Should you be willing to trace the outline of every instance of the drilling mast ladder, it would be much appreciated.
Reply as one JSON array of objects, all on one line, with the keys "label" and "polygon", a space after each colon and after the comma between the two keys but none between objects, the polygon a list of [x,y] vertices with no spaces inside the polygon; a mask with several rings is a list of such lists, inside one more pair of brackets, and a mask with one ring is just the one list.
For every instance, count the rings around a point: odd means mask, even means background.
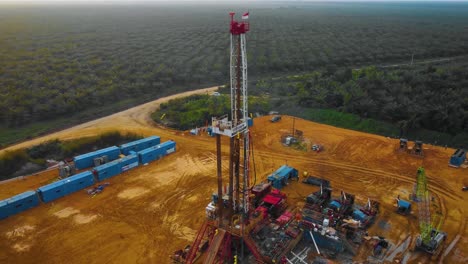
[{"label": "drilling mast ladder", "polygon": [[[252,252],[258,261],[261,257],[252,240],[244,240],[248,235],[245,229],[250,209],[250,182],[249,173],[250,147],[248,120],[247,67],[246,39],[245,34],[249,31],[248,12],[242,15],[242,21],[236,21],[234,17],[235,13],[230,12],[230,101],[231,107],[230,114],[225,116],[212,118],[212,133],[216,135],[217,165],[217,203],[214,215],[217,219],[212,227],[218,229],[209,243],[209,247],[203,263],[209,264],[216,263],[230,262],[233,247],[237,245],[242,247],[235,252],[240,252],[242,261],[244,252],[244,243]],[[221,157],[221,135],[229,138],[230,145],[228,190],[223,192],[223,183]],[[206,223],[200,231],[189,253],[185,263],[192,264],[194,260],[200,244],[207,229]],[[230,240],[235,240],[241,242],[233,244]],[[228,199],[226,205],[224,197]],[[209,218],[213,217],[211,212]],[[238,256],[234,255],[236,261]]]},{"label": "drilling mast ladder", "polygon": [[[230,141],[229,175],[228,206],[228,214],[226,219],[229,219],[233,214],[242,211],[246,216],[249,210],[249,188],[250,183],[249,176],[249,140],[248,117],[247,71],[246,34],[249,30],[250,26],[246,19],[248,19],[248,12],[242,16],[243,21],[237,22],[234,18],[235,13],[231,12],[230,29],[230,103],[231,105],[230,116],[212,117],[212,130],[218,139],[220,135],[229,137]],[[221,163],[219,159],[221,159],[219,150],[218,155],[218,197],[222,197],[221,188],[222,182],[220,168]],[[218,200],[218,215],[222,223],[223,207],[220,200]],[[221,147],[217,144],[217,149]]]}]

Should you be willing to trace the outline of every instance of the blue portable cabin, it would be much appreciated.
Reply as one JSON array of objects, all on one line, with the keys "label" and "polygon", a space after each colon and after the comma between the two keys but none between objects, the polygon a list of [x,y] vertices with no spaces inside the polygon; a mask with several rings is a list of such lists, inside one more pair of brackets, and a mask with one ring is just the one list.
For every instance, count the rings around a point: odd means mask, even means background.
[{"label": "blue portable cabin", "polygon": [[295,169],[286,165],[284,165],[275,173],[281,177],[288,179],[294,178],[298,178],[298,171]]},{"label": "blue portable cabin", "polygon": [[94,180],[93,173],[90,171],[87,171],[80,173],[64,179],[66,183],[66,189],[68,193],[68,194],[81,190],[85,188],[93,185],[95,181]]},{"label": "blue portable cabin", "polygon": [[112,177],[121,173],[121,167],[118,160],[116,160],[96,167],[92,170],[96,176],[98,181],[101,181],[108,178]]},{"label": "blue portable cabin", "polygon": [[457,149],[453,155],[452,155],[450,159],[450,163],[449,163],[451,166],[458,167],[462,165],[465,161],[466,157],[466,150],[462,149]]},{"label": "blue portable cabin", "polygon": [[0,219],[4,219],[11,215],[13,214],[11,213],[10,212],[10,208],[8,206],[8,202],[7,204],[6,200],[1,200],[0,203]]},{"label": "blue portable cabin", "polygon": [[407,201],[400,199],[398,199],[397,204],[397,212],[404,215],[409,214],[411,210],[411,203]]},{"label": "blue portable cabin", "polygon": [[110,147],[92,152],[77,156],[74,159],[74,164],[76,169],[82,169],[94,166],[94,159],[99,157],[106,156],[107,156],[109,161],[115,160],[115,159],[119,158],[120,153],[120,149],[115,146],[111,146],[113,147]]},{"label": "blue portable cabin", "polygon": [[332,202],[331,200],[329,207],[333,209],[338,210],[341,208],[341,203],[335,200],[333,200]]},{"label": "blue portable cabin", "polygon": [[127,143],[120,146],[120,151],[121,149],[122,154],[127,155],[132,151],[137,152],[151,147],[160,144],[160,137],[156,136],[150,136],[150,137]]},{"label": "blue portable cabin", "polygon": [[176,144],[175,142],[170,140],[153,147],[138,152],[139,160],[141,164],[145,164],[150,162],[161,158],[173,152],[175,152],[176,148]]},{"label": "blue portable cabin", "polygon": [[40,187],[37,191],[43,202],[47,202],[55,200],[62,197],[90,186],[94,184],[94,179],[93,175],[90,171],[86,171],[81,173],[74,175],[70,177],[47,185]]},{"label": "blue portable cabin", "polygon": [[39,199],[35,191],[28,191],[12,197],[4,200],[0,201],[0,220],[19,213],[31,208],[36,207],[39,203]]},{"label": "blue portable cabin", "polygon": [[364,222],[367,217],[367,215],[360,210],[357,209],[353,211],[352,218],[359,221]]},{"label": "blue portable cabin", "polygon": [[65,185],[66,184],[64,180],[59,180],[61,181],[54,182],[50,184],[41,187],[37,189],[37,191],[42,201],[46,203],[55,200],[64,196],[68,194],[66,190]]},{"label": "blue portable cabin", "polygon": [[131,154],[121,159],[120,160],[121,170],[122,172],[127,171],[131,169],[139,166],[139,161],[138,156],[135,152],[131,151]]},{"label": "blue portable cabin", "polygon": [[280,189],[284,186],[286,185],[286,179],[283,178],[278,176],[279,175],[271,175],[267,177],[268,181],[269,182],[271,183],[273,188]]},{"label": "blue portable cabin", "polygon": [[277,189],[280,189],[287,184],[288,179],[294,178],[298,178],[298,171],[295,169],[286,165],[284,165],[274,172],[274,173],[267,177],[267,180],[272,183],[272,186]]},{"label": "blue portable cabin", "polygon": [[[127,156],[109,163],[98,166],[93,169],[93,171],[99,181],[115,176],[123,172],[131,169],[138,166],[139,165],[138,161],[138,157],[136,154],[132,154]],[[130,152],[134,153],[136,152],[132,151]]]}]

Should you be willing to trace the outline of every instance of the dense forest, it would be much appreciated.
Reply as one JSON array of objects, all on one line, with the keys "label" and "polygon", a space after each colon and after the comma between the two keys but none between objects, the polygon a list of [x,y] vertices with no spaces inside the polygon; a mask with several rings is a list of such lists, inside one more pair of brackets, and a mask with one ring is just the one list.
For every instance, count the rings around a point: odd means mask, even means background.
[{"label": "dense forest", "polygon": [[[456,147],[468,145],[468,62],[460,63],[448,63],[437,65],[402,67],[395,69],[379,69],[375,67],[367,67],[360,69],[342,69],[319,72],[267,82],[260,82],[257,86],[257,92],[266,92],[271,93],[273,89],[277,94],[294,98],[298,108],[333,109],[337,111],[354,114],[362,118],[368,118],[385,121],[398,128],[398,133],[390,136],[424,138],[431,143],[447,144]],[[281,99],[275,106],[285,112],[292,113],[296,112],[290,102],[283,103]],[[422,133],[432,134],[428,131],[436,131],[440,134],[423,136]]]},{"label": "dense forest", "polygon": [[[167,103],[161,104],[159,109],[152,114],[152,118],[158,123],[181,130],[188,130],[196,127],[200,127],[210,125],[212,117],[218,117],[230,113],[230,102],[229,93],[220,96],[206,95],[193,95],[188,97],[171,100]],[[265,96],[250,96],[248,108],[252,112],[264,112],[270,110],[269,98]]]},{"label": "dense forest", "polygon": [[[468,62],[450,63],[408,66],[392,68],[377,68],[373,66],[356,69],[330,67],[326,70],[280,78],[258,80],[251,84],[249,112],[263,114],[273,110],[337,126],[395,137],[409,137],[413,139],[422,139],[427,143],[448,145],[458,147],[468,145]],[[209,112],[208,109],[219,109],[211,106],[219,98],[208,95],[177,100],[163,106],[156,116],[167,113],[165,122],[180,129],[188,129],[190,123],[193,127],[203,125],[210,115],[223,115],[222,111]],[[230,94],[226,86],[219,91]],[[196,117],[188,123],[185,116]],[[227,98],[224,113],[228,113]],[[156,118],[156,122],[162,122]]]},{"label": "dense forest", "polygon": [[[10,144],[24,135],[23,129],[33,135],[38,123],[47,122],[48,129],[86,120],[179,91],[225,83],[228,78],[228,11],[232,9],[226,6],[192,6],[188,7],[166,6],[85,6],[27,7],[1,6],[0,14],[0,144]],[[428,59],[449,58],[468,55],[468,4],[464,3],[307,3],[283,4],[278,2],[270,6],[253,5],[249,7],[251,28],[248,37],[249,78],[255,80],[306,73],[328,68],[356,67],[404,62],[409,62],[413,54],[416,62]],[[378,104],[382,101],[369,98],[360,100],[361,106],[351,106],[346,102],[334,102],[345,110],[365,116],[376,117],[392,111],[393,108],[364,110],[367,104]],[[433,99],[425,97],[445,98],[445,89],[430,89],[433,94],[419,97],[424,105],[431,106]],[[315,91],[306,86],[300,91],[301,104],[318,103],[307,96]],[[462,125],[458,120],[433,125],[446,127],[447,132],[458,131]],[[411,89],[402,88],[410,101],[422,87]],[[401,126],[411,126],[414,121],[421,125],[427,125],[421,116],[417,116]],[[437,87],[449,87],[447,80],[439,77]],[[424,86],[427,81],[405,76]],[[441,109],[431,108],[428,117]],[[367,91],[364,95],[374,96],[373,91]],[[380,81],[373,81],[373,86],[381,85]],[[311,83],[325,82],[334,81],[326,79]],[[398,109],[399,100],[392,107]],[[382,96],[388,93],[381,89]],[[401,113],[401,120],[407,113]]]}]

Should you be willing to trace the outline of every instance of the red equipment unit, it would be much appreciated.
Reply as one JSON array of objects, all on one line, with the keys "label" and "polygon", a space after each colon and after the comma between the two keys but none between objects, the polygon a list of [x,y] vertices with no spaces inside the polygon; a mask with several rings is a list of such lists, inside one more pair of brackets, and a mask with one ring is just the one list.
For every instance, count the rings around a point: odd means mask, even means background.
[{"label": "red equipment unit", "polygon": [[239,35],[244,34],[249,31],[250,28],[249,23],[244,21],[240,22],[239,22],[235,20],[234,19],[235,12],[230,12],[231,19],[230,30],[231,34],[235,35]]}]

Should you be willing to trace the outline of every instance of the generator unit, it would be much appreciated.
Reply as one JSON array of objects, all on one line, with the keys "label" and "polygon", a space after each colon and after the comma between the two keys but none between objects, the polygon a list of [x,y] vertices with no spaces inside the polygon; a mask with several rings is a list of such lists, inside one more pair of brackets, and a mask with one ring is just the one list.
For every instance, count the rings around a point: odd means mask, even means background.
[{"label": "generator unit", "polygon": [[402,151],[406,152],[408,149],[408,139],[402,138],[400,138],[399,149],[401,151]]},{"label": "generator unit", "polygon": [[58,170],[59,168],[59,178],[63,179],[71,176],[75,174],[76,170],[75,166],[66,162],[61,162],[59,165]]},{"label": "generator unit", "polygon": [[424,142],[416,140],[418,141],[415,141],[414,145],[412,150],[414,155],[423,156],[423,143]]},{"label": "generator unit", "polygon": [[108,156],[104,155],[105,156],[101,156],[93,159],[93,162],[95,167],[105,164],[109,161]]}]

